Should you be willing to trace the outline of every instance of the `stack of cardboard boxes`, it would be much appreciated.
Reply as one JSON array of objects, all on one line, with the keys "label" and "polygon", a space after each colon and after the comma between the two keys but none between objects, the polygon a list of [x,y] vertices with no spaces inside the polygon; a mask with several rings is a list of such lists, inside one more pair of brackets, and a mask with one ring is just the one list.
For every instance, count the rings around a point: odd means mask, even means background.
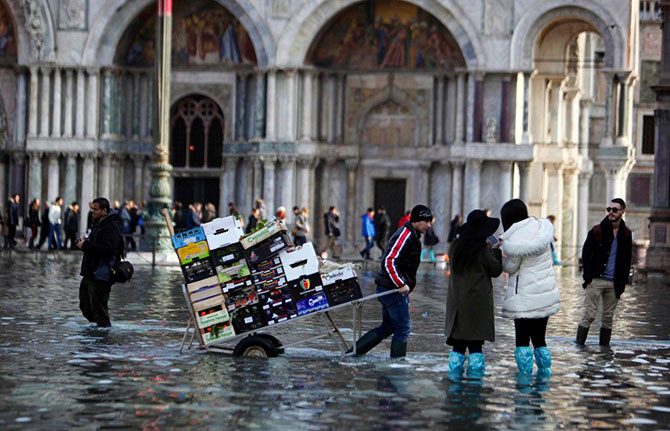
[{"label": "stack of cardboard boxes", "polygon": [[258,230],[244,237],[240,219],[231,216],[216,219],[197,228],[173,235],[173,243],[183,270],[190,302],[202,340],[206,345],[266,326],[271,325],[361,298],[360,288],[355,273],[351,267],[344,266],[326,274],[320,274],[318,259],[312,243],[294,249],[284,223],[278,220],[271,220]]}]

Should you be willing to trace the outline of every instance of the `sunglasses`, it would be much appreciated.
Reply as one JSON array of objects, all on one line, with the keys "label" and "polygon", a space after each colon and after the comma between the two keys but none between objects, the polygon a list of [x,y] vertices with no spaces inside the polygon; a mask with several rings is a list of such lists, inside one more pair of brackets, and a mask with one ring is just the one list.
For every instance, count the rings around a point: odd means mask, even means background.
[{"label": "sunglasses", "polygon": [[619,212],[620,209],[615,207],[607,207],[606,210],[608,213],[611,212],[615,214],[618,212]]}]

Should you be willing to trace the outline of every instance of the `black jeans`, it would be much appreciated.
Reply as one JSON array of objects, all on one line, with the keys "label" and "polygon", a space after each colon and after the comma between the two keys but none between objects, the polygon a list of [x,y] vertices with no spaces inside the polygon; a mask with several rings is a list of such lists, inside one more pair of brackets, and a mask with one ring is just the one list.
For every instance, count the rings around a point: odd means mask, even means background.
[{"label": "black jeans", "polygon": [[545,334],[548,320],[548,316],[544,318],[532,319],[515,319],[516,347],[525,347],[530,345],[531,339],[534,348],[546,347]]},{"label": "black jeans", "polygon": [[467,349],[470,354],[475,353],[482,353],[482,348],[485,341],[474,340],[464,340],[454,339],[449,336],[448,342],[452,347],[453,351],[458,353],[465,354]]},{"label": "black jeans", "polygon": [[95,322],[100,327],[107,327],[111,326],[108,308],[108,304],[111,288],[111,283],[95,280],[87,277],[83,277],[81,282],[79,291],[80,309],[83,315],[91,322]]}]

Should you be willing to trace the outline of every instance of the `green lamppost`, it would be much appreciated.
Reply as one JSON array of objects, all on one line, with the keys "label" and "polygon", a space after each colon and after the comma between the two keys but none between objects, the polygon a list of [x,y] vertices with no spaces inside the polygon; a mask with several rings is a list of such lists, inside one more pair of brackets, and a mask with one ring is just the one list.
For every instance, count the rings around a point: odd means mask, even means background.
[{"label": "green lamppost", "polygon": [[149,249],[155,245],[157,250],[161,251],[171,248],[171,243],[165,221],[161,213],[162,209],[170,207],[171,195],[169,178],[172,171],[172,167],[169,162],[169,120],[170,98],[171,46],[172,12],[172,0],[157,0],[156,42],[155,79],[154,89],[157,103],[155,113],[153,133],[154,145],[151,163],[149,168],[151,175],[149,198],[144,215],[144,221],[147,234],[151,241],[145,241],[145,247]]}]

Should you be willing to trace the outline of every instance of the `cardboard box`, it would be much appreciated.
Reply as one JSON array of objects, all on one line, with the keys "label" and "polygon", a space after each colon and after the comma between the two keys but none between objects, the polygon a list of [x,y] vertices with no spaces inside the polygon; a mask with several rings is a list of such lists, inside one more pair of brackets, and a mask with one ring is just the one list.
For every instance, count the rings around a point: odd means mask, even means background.
[{"label": "cardboard box", "polygon": [[276,289],[274,289],[259,293],[259,302],[262,306],[269,305],[276,307],[283,306],[281,305],[292,303],[293,299],[290,291],[287,285]]},{"label": "cardboard box", "polygon": [[229,282],[222,284],[223,292],[225,293],[229,293],[240,288],[249,286],[253,286],[253,281],[249,278],[243,278],[245,279],[232,280]]},{"label": "cardboard box", "polygon": [[320,274],[317,273],[294,280],[289,282],[289,289],[294,300],[298,301],[304,298],[318,293],[323,292],[323,288]]},{"label": "cardboard box", "polygon": [[196,260],[191,263],[182,265],[182,271],[186,280],[187,284],[189,284],[203,280],[217,275],[211,261],[208,257],[207,259],[203,260]]},{"label": "cardboard box", "polygon": [[177,250],[180,262],[183,265],[188,264],[194,261],[198,260],[202,260],[209,259],[210,254],[208,246],[206,241],[200,241],[202,242],[192,243],[187,245]]},{"label": "cardboard box", "polygon": [[338,282],[357,277],[355,272],[352,267],[348,266],[342,266],[328,273],[322,274],[321,275],[324,287]]},{"label": "cardboard box", "polygon": [[203,328],[231,320],[225,305],[223,296],[207,300],[194,304],[194,310],[196,317],[196,323],[199,328]]},{"label": "cardboard box", "polygon": [[278,256],[273,258],[260,262],[253,268],[251,268],[252,275],[279,267],[281,267],[281,261]]},{"label": "cardboard box", "polygon": [[298,315],[300,316],[311,313],[328,308],[329,304],[326,296],[323,292],[305,298],[301,300],[296,302],[296,306]]},{"label": "cardboard box", "polygon": [[280,220],[272,219],[266,223],[264,227],[252,233],[246,235],[239,239],[244,249],[249,249],[255,245],[259,244],[276,235],[282,233],[287,234],[288,232],[286,225]]},{"label": "cardboard box", "polygon": [[265,326],[265,321],[263,313],[261,309],[258,305],[253,305],[234,310],[230,314],[232,323],[236,333],[238,334],[254,330],[259,328]]},{"label": "cardboard box", "polygon": [[280,265],[276,266],[276,267],[268,269],[264,271],[257,271],[253,273],[251,277],[254,283],[256,284],[278,278],[285,277],[283,267]]},{"label": "cardboard box", "polygon": [[278,254],[282,251],[292,246],[292,242],[285,232],[279,232],[268,238],[262,242],[255,244],[249,248],[245,248],[245,256],[252,270],[256,269],[261,263],[270,259]]},{"label": "cardboard box", "polygon": [[294,302],[285,302],[280,305],[279,304],[275,305],[267,304],[261,305],[262,310],[264,314],[264,318],[267,325],[271,325],[275,324],[291,319],[295,318],[298,316],[296,307]]},{"label": "cardboard box", "polygon": [[234,290],[226,294],[226,302],[228,311],[233,311],[233,310],[241,308],[258,303],[258,294],[254,286],[246,286],[239,289]]},{"label": "cardboard box", "polygon": [[205,241],[206,239],[204,232],[202,227],[198,226],[198,227],[188,230],[177,233],[172,236],[172,242],[175,250],[182,248],[190,244]]},{"label": "cardboard box", "polygon": [[318,273],[319,267],[319,262],[312,243],[308,242],[302,246],[293,248],[293,249],[282,251],[279,255],[286,277],[289,282],[307,276]]},{"label": "cardboard box", "polygon": [[206,287],[214,286],[219,284],[217,276],[207,277],[207,278],[190,283],[187,284],[187,288],[189,293]]},{"label": "cardboard box", "polygon": [[218,284],[216,285],[202,288],[195,291],[189,293],[189,296],[192,302],[204,300],[213,297],[221,297],[221,300],[223,300],[223,293],[221,288]]},{"label": "cardboard box", "polygon": [[218,218],[202,225],[203,230],[208,244],[211,250],[217,249],[232,244],[239,242],[240,238],[244,234],[241,220],[234,216],[229,216],[222,218]]},{"label": "cardboard box", "polygon": [[202,329],[201,332],[202,337],[205,344],[206,345],[232,337],[236,335],[234,328],[230,320],[225,322],[216,324]]},{"label": "cardboard box", "polygon": [[360,286],[356,278],[350,278],[345,280],[344,280],[324,286],[324,290],[326,294],[330,306],[334,306],[349,302],[362,297]]},{"label": "cardboard box", "polygon": [[227,266],[222,266],[220,265],[216,266],[216,270],[218,279],[221,283],[227,283],[248,277],[252,274],[251,273],[245,259],[242,259]]},{"label": "cardboard box", "polygon": [[279,277],[267,280],[261,282],[255,283],[256,289],[259,293],[268,291],[280,288],[287,286],[286,278],[282,276],[283,277]]}]

